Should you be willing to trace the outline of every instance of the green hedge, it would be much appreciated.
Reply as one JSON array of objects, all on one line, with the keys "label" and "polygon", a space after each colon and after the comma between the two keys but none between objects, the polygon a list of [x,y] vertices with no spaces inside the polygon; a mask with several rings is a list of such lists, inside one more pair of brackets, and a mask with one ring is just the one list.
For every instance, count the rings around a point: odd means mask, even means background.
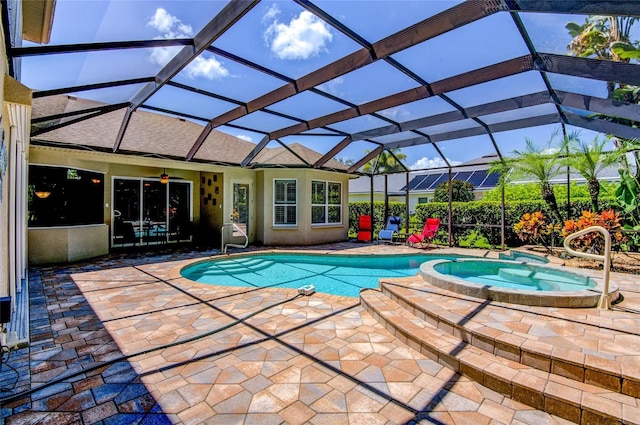
[{"label": "green hedge", "polygon": [[[475,230],[480,236],[485,237],[491,246],[499,246],[501,242],[501,202],[453,202],[452,206],[453,228],[452,237],[454,246],[459,246],[460,240],[468,236]],[[516,201],[505,203],[505,219],[506,223],[505,244],[510,247],[515,247],[523,244],[513,230],[513,225],[518,222],[524,213],[536,211],[543,211],[547,217],[551,217],[544,201]],[[415,206],[415,213],[410,218],[409,231],[421,230],[427,217],[439,217],[443,223],[436,238],[436,242],[448,245],[448,203],[440,203],[432,202]],[[350,217],[350,234],[354,235],[357,231],[357,216],[370,213],[370,202],[356,202],[349,205]],[[374,202],[374,230],[376,235],[385,226],[384,208],[384,202]],[[590,199],[576,199],[571,201],[571,209],[570,218],[578,219],[584,210],[590,210]],[[405,204],[401,202],[389,202],[389,214],[402,217],[402,228],[405,222]],[[615,208],[615,199],[602,199],[600,202],[601,210]],[[566,204],[562,204],[560,208],[561,215],[566,219]]]}]

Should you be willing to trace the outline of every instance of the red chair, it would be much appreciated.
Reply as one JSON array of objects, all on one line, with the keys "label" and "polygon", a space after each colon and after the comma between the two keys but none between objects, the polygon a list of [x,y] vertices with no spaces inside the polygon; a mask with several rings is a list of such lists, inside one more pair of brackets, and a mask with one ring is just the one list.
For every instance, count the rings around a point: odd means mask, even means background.
[{"label": "red chair", "polygon": [[407,241],[407,245],[415,247],[428,247],[432,241],[435,237],[439,228],[440,222],[440,218],[427,218],[422,233],[414,233],[408,237]]},{"label": "red chair", "polygon": [[358,221],[358,226],[357,241],[371,241],[371,237],[372,223],[370,215],[360,215]]}]

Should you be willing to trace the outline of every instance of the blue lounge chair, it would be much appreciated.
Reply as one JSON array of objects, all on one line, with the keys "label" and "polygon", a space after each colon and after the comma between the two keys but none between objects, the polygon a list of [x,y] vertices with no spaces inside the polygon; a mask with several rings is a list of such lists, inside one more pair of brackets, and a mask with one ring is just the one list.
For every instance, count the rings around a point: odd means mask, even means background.
[{"label": "blue lounge chair", "polygon": [[393,238],[395,234],[399,231],[399,227],[401,222],[401,217],[397,216],[390,216],[387,221],[387,223],[384,229],[380,231],[378,237],[378,241],[384,241],[393,242]]}]

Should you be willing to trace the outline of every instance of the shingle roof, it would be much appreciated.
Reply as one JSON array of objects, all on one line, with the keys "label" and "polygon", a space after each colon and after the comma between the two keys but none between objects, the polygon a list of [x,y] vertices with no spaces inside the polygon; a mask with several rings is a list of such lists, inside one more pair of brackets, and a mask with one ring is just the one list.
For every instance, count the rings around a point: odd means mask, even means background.
[{"label": "shingle roof", "polygon": [[[189,120],[141,110],[137,110],[132,113],[131,119],[120,148],[124,151],[172,157],[185,157],[195,140],[202,131],[203,126]],[[108,149],[112,147],[125,113],[123,108],[89,120],[85,120],[44,133],[32,139],[69,145],[86,146]],[[255,144],[213,129],[194,158],[203,161],[230,164],[240,164],[254,148]],[[99,107],[100,103],[70,96],[59,95],[33,99],[33,117],[36,118]],[[254,159],[255,163],[281,165],[305,165],[302,161],[283,147],[265,149]],[[311,164],[322,158],[321,154],[299,144],[293,144],[288,147]],[[324,167],[346,170],[346,166],[334,160],[330,160]],[[70,121],[70,117],[47,122],[47,126]]]}]

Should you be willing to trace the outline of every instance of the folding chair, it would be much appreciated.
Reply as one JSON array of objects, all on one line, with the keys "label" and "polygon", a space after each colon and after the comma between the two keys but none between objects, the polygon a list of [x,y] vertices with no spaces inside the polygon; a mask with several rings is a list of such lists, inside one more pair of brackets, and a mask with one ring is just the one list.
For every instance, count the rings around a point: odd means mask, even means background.
[{"label": "folding chair", "polygon": [[427,218],[422,233],[414,233],[408,237],[407,241],[407,245],[416,247],[420,247],[424,248],[429,246],[431,242],[435,237],[439,228],[440,222],[440,218]]}]

